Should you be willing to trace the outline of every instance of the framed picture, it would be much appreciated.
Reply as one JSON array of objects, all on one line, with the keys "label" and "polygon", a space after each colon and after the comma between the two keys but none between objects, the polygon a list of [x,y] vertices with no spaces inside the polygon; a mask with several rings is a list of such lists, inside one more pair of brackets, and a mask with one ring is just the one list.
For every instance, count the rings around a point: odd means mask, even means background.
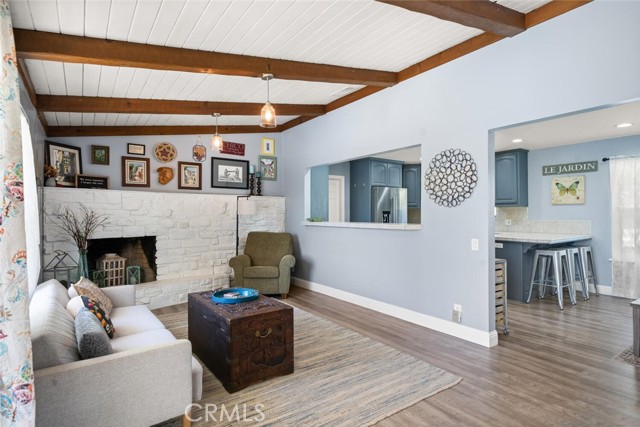
[{"label": "framed picture", "polygon": [[200,190],[202,186],[201,168],[201,164],[197,163],[188,162],[184,162],[178,161],[178,171],[179,175],[178,186],[179,189],[195,189]]},{"label": "framed picture", "polygon": [[75,176],[82,173],[82,169],[81,148],[71,146],[56,142],[46,141],[46,155],[48,164],[52,166],[58,170],[58,174],[56,178],[56,184],[60,186],[75,187],[76,180]]},{"label": "framed picture", "polygon": [[248,183],[249,161],[212,157],[212,175],[211,184],[212,188],[225,188],[248,189]]},{"label": "framed picture", "polygon": [[150,187],[150,158],[135,158],[122,156],[122,187]]},{"label": "framed picture", "polygon": [[146,146],[141,144],[137,144],[129,143],[127,145],[127,154],[140,155],[145,155],[146,153]]},{"label": "framed picture", "polygon": [[273,156],[275,155],[275,140],[271,138],[262,138],[261,153],[262,155]]},{"label": "framed picture", "polygon": [[91,145],[91,163],[101,165],[109,165],[110,156],[109,155],[109,146],[105,146]]},{"label": "framed picture", "polygon": [[103,189],[109,189],[109,177],[103,176],[93,176],[80,174],[76,174],[76,188]]},{"label": "framed picture", "polygon": [[263,180],[273,180],[273,181],[277,180],[277,157],[271,156],[264,156],[260,155],[262,156],[258,156],[259,172],[261,172]]},{"label": "framed picture", "polygon": [[585,175],[580,176],[553,176],[551,182],[551,197],[552,205],[583,204],[585,203]]}]

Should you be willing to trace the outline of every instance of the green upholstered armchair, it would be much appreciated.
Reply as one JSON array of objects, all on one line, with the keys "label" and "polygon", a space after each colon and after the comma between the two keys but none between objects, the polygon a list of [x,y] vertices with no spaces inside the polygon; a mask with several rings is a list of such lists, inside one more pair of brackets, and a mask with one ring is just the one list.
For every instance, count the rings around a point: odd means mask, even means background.
[{"label": "green upholstered armchair", "polygon": [[288,233],[268,232],[249,232],[243,255],[239,255],[230,259],[229,264],[234,270],[235,286],[257,289],[263,294],[279,294],[285,299],[289,293],[291,268],[295,265],[295,258],[292,254],[292,235]]}]

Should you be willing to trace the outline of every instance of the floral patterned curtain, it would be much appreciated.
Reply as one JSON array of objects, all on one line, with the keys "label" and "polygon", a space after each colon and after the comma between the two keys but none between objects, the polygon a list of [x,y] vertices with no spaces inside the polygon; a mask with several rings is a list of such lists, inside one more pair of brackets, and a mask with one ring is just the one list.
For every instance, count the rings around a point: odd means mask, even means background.
[{"label": "floral patterned curtain", "polygon": [[0,168],[3,177],[2,196],[3,202],[0,216],[0,426],[33,426],[35,422],[35,404],[33,392],[33,376],[30,331],[28,307],[28,291],[26,261],[21,126],[19,94],[19,82],[14,41],[8,0],[0,0],[0,45],[2,60],[0,75]]}]

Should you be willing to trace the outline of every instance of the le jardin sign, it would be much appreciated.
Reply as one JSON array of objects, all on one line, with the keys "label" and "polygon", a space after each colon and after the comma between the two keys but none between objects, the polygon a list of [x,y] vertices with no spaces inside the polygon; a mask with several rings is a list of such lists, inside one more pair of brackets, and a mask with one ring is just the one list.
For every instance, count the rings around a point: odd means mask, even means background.
[{"label": "le jardin sign", "polygon": [[570,163],[553,165],[547,165],[542,167],[542,172],[543,176],[549,175],[570,174],[577,173],[594,172],[598,171],[598,160],[592,161]]}]

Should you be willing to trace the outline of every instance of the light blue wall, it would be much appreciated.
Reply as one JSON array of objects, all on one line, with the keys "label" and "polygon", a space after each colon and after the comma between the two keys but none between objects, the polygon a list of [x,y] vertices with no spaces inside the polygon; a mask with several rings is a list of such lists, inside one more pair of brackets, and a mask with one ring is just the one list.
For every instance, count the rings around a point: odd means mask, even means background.
[{"label": "light blue wall", "polygon": [[[274,134],[237,134],[223,135],[225,141],[245,144],[245,156],[239,156],[217,153],[213,154],[210,148],[210,135],[202,135],[202,143],[207,149],[207,159],[202,163],[202,190],[184,190],[178,189],[177,174],[178,161],[193,162],[192,155],[192,148],[197,142],[198,135],[128,136],[130,137],[65,137],[47,138],[47,140],[54,141],[81,148],[83,173],[89,175],[110,176],[109,189],[126,190],[132,189],[128,187],[122,188],[121,181],[121,156],[127,156],[127,143],[142,144],[146,146],[146,155],[141,157],[150,158],[151,176],[151,185],[148,191],[169,192],[181,192],[227,194],[247,194],[249,190],[237,190],[211,187],[211,157],[218,157],[236,160],[246,160],[257,166],[258,162],[258,156],[261,152],[261,137],[267,137],[275,139],[276,154],[279,168],[277,175],[278,181],[262,181],[262,194],[266,196],[282,196],[282,183],[287,174],[282,170],[282,164],[287,160],[280,145],[280,133]],[[153,156],[153,147],[160,142],[169,142],[175,146],[178,152],[176,159],[167,163],[162,163]],[[91,145],[105,145],[110,147],[110,165],[91,165]],[[174,168],[174,179],[164,186],[159,183],[157,169],[161,166],[168,166]]]},{"label": "light blue wall", "polygon": [[[640,155],[640,136],[632,136],[584,143],[553,148],[530,151],[528,175],[529,189],[529,201],[528,214],[530,220],[591,220],[593,238],[591,244],[596,262],[596,269],[599,284],[611,286],[611,266],[609,260],[611,256],[611,205],[609,181],[609,163],[601,162],[602,158],[621,155]],[[585,175],[585,205],[551,205],[551,176],[542,176],[542,165],[569,163],[591,160],[599,160],[598,171],[578,175]]]},{"label": "light blue wall", "polygon": [[[287,199],[286,229],[296,235],[296,277],[448,320],[454,303],[463,304],[463,324],[482,331],[493,330],[493,297],[490,284],[494,277],[494,206],[493,141],[488,141],[488,130],[508,125],[640,97],[640,2],[596,1],[502,41],[289,130],[282,135],[287,160],[284,166],[287,177],[282,188]],[[451,147],[460,148],[470,153],[477,164],[480,179],[472,197],[456,208],[439,207],[422,194],[422,231],[391,231],[304,226],[304,179],[308,168],[316,164],[332,163],[415,144],[422,145],[423,171],[434,154]],[[470,251],[472,238],[480,239],[480,251]]]}]

